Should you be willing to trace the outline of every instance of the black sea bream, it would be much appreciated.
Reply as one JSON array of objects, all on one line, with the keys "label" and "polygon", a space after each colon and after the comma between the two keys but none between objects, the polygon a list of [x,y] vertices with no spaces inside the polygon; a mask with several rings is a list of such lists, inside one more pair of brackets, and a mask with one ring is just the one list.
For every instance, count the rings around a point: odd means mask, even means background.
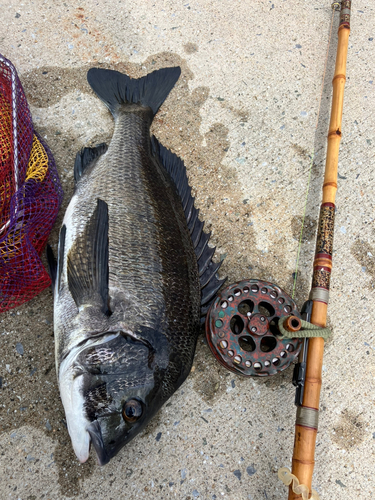
[{"label": "black sea bream", "polygon": [[115,130],[109,146],[102,144],[94,148],[84,148],[77,156],[74,168],[76,188],[66,212],[60,233],[57,268],[54,279],[54,315],[57,374],[69,432],[76,455],[82,463],[88,459],[91,441],[96,451],[100,464],[105,464],[128,442],[142,430],[163,404],[185,380],[191,368],[202,314],[212,300],[222,283],[216,276],[219,265],[210,261],[215,250],[207,245],[209,239],[195,209],[183,162],[150,136],[150,126],[154,116],[178,79],[181,71],[179,67],[161,69],[137,80],[115,71],[93,68],[88,73],[88,82],[101,100],[107,105],[115,120]]}]

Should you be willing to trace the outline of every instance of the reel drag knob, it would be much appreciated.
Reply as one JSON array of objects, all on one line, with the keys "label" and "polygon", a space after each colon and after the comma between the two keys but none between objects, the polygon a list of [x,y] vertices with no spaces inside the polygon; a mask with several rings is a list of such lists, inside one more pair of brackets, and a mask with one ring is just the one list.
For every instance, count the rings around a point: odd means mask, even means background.
[{"label": "reel drag knob", "polygon": [[221,364],[233,372],[247,376],[269,376],[284,370],[293,362],[298,355],[302,344],[302,339],[281,339],[277,323],[282,316],[292,315],[284,324],[285,329],[293,328],[296,332],[300,327],[299,323],[301,316],[296,305],[289,295],[277,286],[271,283],[254,279],[240,282],[229,286],[220,292],[211,307],[206,318],[206,338],[211,351]]}]

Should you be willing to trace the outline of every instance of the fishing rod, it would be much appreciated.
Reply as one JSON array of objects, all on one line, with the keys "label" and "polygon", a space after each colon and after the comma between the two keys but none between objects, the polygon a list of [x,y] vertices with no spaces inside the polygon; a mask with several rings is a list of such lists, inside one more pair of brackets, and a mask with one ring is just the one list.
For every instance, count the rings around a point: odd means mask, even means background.
[{"label": "fishing rod", "polygon": [[[332,262],[335,211],[335,198],[337,190],[337,180],[339,148],[342,135],[341,131],[343,107],[344,90],[346,78],[346,67],[350,26],[351,0],[341,0],[341,7],[335,70],[332,84],[333,90],[331,114],[327,142],[327,149],[322,202],[320,212],[311,292],[312,308],[310,322],[324,328],[326,324]],[[318,423],[324,343],[323,337],[309,338],[306,360],[306,372],[302,404],[297,409],[294,448],[292,462],[292,474],[297,480],[292,477],[292,482],[289,488],[289,500],[295,500],[303,498],[310,499],[314,460],[315,448]],[[297,481],[308,488],[309,496],[302,497],[302,491],[293,492],[293,484],[297,488]]]},{"label": "fishing rod", "polygon": [[224,367],[238,374],[246,376],[269,376],[284,370],[298,358],[293,375],[293,383],[296,387],[295,403],[297,407],[294,450],[292,461],[292,473],[286,468],[279,469],[279,478],[290,487],[288,500],[319,500],[318,494],[311,488],[318,421],[324,342],[329,333],[326,324],[332,262],[333,241],[339,145],[341,140],[341,129],[350,21],[351,0],[332,3],[333,10],[341,9],[336,60],[333,82],[333,93],[323,189],[323,197],[320,211],[311,292],[300,313],[292,297],[275,284],[255,279],[246,280],[230,285],[218,293],[206,316],[206,334],[207,342],[213,354]]}]

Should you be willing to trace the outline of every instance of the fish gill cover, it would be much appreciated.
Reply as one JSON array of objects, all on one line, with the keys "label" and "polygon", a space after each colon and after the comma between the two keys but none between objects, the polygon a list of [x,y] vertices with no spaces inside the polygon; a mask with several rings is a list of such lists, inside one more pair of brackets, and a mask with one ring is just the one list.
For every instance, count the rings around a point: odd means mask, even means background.
[{"label": "fish gill cover", "polygon": [[63,193],[52,154],[34,130],[30,112],[24,92],[16,71],[12,63],[0,54],[0,312],[16,307],[31,299],[50,285],[50,278],[40,259],[40,255],[44,248],[62,202]]}]

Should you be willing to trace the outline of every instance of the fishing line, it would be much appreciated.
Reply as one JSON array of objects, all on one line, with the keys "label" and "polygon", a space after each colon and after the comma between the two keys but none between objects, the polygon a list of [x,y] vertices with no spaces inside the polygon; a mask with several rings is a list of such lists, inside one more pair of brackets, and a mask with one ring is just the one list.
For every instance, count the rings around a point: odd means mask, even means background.
[{"label": "fishing line", "polygon": [[[311,158],[306,191],[305,200],[300,233],[299,240],[294,277],[292,293],[291,297],[294,299],[299,265],[300,254],[302,246],[302,239],[305,221],[306,212],[309,192],[311,179],[312,167],[314,162],[315,154],[315,148],[313,147],[311,154]],[[326,73],[329,52],[331,41],[334,16],[335,12],[340,5],[340,2],[333,2],[331,8],[332,6],[332,12],[329,35],[322,81],[318,109],[316,124],[315,129],[315,134],[318,127],[323,92]]]}]

